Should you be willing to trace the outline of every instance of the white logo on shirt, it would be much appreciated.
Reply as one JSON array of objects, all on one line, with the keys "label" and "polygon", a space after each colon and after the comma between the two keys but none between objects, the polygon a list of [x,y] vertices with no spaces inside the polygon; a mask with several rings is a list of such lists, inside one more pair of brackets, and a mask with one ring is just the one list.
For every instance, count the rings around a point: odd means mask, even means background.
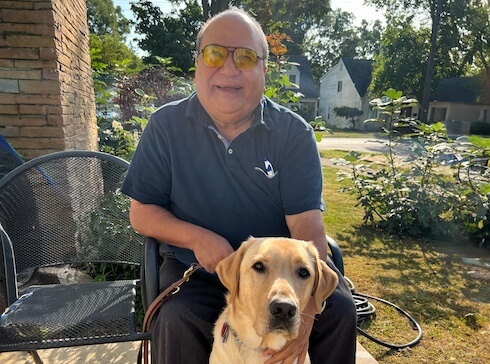
[{"label": "white logo on shirt", "polygon": [[255,167],[255,170],[261,171],[266,177],[270,179],[274,178],[277,174],[279,172],[275,172],[273,167],[270,161],[265,157],[264,158],[264,166],[265,168],[263,169],[259,167]]}]

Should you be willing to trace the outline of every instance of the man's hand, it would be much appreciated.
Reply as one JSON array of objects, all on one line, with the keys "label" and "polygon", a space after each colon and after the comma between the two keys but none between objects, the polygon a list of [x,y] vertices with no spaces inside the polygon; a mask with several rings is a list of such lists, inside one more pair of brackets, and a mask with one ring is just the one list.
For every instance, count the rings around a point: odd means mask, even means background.
[{"label": "man's hand", "polygon": [[310,299],[309,303],[302,314],[301,321],[297,338],[288,342],[284,348],[278,352],[268,349],[264,351],[264,356],[272,356],[264,363],[267,364],[279,363],[288,364],[292,364],[298,358],[297,364],[303,364],[307,355],[309,344],[309,339],[312,329],[315,316],[315,307],[313,299]]},{"label": "man's hand", "polygon": [[214,238],[208,239],[204,241],[200,241],[193,245],[192,249],[194,253],[199,264],[209,273],[215,273],[215,269],[218,263],[223,259],[227,257],[234,252],[234,250],[227,240],[220,236],[216,235]]}]

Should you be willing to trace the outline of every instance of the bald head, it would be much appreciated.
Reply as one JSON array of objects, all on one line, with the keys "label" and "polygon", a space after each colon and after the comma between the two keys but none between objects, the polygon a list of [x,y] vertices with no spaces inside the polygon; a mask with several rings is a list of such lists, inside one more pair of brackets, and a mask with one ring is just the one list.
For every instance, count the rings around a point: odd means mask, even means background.
[{"label": "bald head", "polygon": [[203,38],[208,27],[213,23],[218,20],[222,20],[227,19],[237,22],[242,22],[250,24],[252,31],[257,38],[260,46],[259,53],[261,57],[267,61],[269,50],[267,40],[265,35],[259,23],[255,19],[242,9],[236,7],[232,7],[222,12],[217,14],[208,20],[201,28],[198,34],[196,41],[196,50],[198,53],[201,49],[202,38]]}]

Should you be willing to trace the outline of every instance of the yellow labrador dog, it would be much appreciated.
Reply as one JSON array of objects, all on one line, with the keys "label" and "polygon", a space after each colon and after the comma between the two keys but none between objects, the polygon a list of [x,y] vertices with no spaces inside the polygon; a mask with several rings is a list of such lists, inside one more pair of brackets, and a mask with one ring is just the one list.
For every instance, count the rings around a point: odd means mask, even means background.
[{"label": "yellow labrador dog", "polygon": [[[338,276],[319,257],[318,251],[311,242],[285,238],[255,238],[251,237],[235,252],[219,263],[216,269],[221,282],[228,288],[227,305],[216,322],[214,332],[214,342],[209,364],[248,364],[263,363],[269,358],[262,354],[265,349],[281,350],[287,341],[297,337],[302,313],[311,297],[313,297],[317,313],[321,313],[323,303],[336,287],[338,282]],[[309,356],[305,362],[310,363]]]}]

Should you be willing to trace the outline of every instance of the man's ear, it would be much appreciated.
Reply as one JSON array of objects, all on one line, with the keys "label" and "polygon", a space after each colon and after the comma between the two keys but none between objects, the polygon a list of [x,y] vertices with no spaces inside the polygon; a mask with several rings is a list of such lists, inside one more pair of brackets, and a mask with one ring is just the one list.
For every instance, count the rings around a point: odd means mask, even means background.
[{"label": "man's ear", "polygon": [[239,291],[240,277],[240,268],[243,257],[248,247],[254,239],[252,236],[247,241],[243,242],[238,250],[233,253],[218,263],[216,271],[220,280],[224,286],[228,289],[230,293],[229,300],[233,301],[237,296]]}]

